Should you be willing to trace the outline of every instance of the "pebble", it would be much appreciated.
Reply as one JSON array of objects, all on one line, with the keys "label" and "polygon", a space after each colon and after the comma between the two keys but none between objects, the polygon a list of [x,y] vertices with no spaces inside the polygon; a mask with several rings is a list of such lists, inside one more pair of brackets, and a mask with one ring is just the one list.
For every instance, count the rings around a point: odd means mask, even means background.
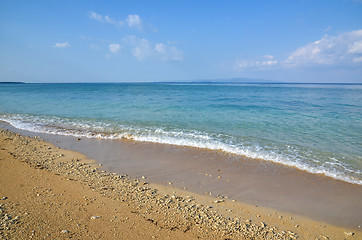
[{"label": "pebble", "polygon": [[[60,162],[56,160],[58,156],[65,156],[59,152],[50,152],[47,148],[47,144],[42,148],[30,141],[25,146],[23,143],[28,140],[26,138],[20,137],[19,141],[14,143],[19,149],[17,153],[21,154],[17,157],[21,161],[26,161],[31,163],[35,163],[34,166],[42,166],[50,172],[83,182],[87,183],[93,191],[113,190],[108,192],[109,196],[118,198],[122,201],[132,204],[136,207],[135,213],[148,217],[147,213],[154,213],[158,215],[157,223],[163,226],[175,226],[176,229],[188,229],[191,227],[199,230],[206,239],[214,234],[223,233],[232,239],[258,239],[267,236],[271,239],[284,239],[297,238],[294,234],[285,232],[283,233],[272,230],[272,226],[266,227],[267,225],[263,222],[259,225],[252,223],[251,220],[244,220],[236,218],[226,217],[218,213],[210,206],[203,206],[198,200],[191,196],[184,198],[180,196],[164,196],[158,193],[156,189],[152,189],[144,186],[141,181],[135,181],[128,179],[126,174],[120,176],[103,171],[101,172],[85,163],[80,163],[78,159],[70,159]],[[224,202],[227,197],[218,195],[218,199],[210,201],[218,204]],[[0,129],[0,135],[12,137],[12,133]],[[32,156],[32,149],[37,148],[37,156]],[[88,200],[84,197],[88,204],[92,203],[95,199]],[[92,216],[91,220],[97,219],[103,216]],[[69,233],[69,230],[61,230],[62,233]],[[46,157],[48,153],[52,153],[52,156]],[[214,174],[219,178],[222,178],[219,174]],[[42,158],[42,151],[46,153]],[[129,219],[127,216],[120,219]],[[140,178],[144,179],[147,177],[143,176]],[[173,183],[168,182],[169,186]]]},{"label": "pebble", "polygon": [[8,198],[6,197],[2,197],[1,200],[6,200]]},{"label": "pebble", "polygon": [[347,236],[353,236],[355,234],[352,232],[345,232],[343,233]]}]

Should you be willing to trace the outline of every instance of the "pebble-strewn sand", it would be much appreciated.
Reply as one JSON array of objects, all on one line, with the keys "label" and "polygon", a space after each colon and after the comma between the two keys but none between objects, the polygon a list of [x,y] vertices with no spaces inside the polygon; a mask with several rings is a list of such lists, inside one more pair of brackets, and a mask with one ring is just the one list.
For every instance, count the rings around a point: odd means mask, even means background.
[{"label": "pebble-strewn sand", "polygon": [[361,239],[361,232],[332,226],[322,223],[258,207],[245,205],[220,196],[216,198],[194,194],[175,188],[146,183],[147,178],[135,179],[103,171],[92,161],[86,159],[82,154],[60,149],[39,139],[26,137],[0,129],[0,239],[132,239],[290,239]]}]

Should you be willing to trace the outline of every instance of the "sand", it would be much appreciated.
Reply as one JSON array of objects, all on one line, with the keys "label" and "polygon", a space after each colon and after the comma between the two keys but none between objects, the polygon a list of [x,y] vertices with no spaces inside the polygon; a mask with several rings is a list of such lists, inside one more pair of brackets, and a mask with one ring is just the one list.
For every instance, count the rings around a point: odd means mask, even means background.
[{"label": "sand", "polygon": [[147,182],[147,178],[134,178],[105,171],[96,162],[77,152],[61,149],[38,138],[25,137],[5,130],[0,130],[0,237],[6,239],[127,239],[278,239],[361,239],[362,235],[360,229],[335,226],[296,215],[274,210],[274,209],[242,203],[223,196],[216,197],[193,193],[170,185],[160,185]]}]

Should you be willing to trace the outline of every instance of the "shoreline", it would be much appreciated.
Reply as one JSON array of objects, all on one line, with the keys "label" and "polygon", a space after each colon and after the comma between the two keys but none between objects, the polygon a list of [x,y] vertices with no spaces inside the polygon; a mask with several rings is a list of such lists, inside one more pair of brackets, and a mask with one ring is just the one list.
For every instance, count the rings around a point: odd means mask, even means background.
[{"label": "shoreline", "polygon": [[[207,142],[206,146],[203,142],[188,142],[178,141],[174,139],[154,139],[154,138],[131,133],[127,134],[107,133],[102,133],[97,131],[93,132],[84,132],[81,130],[70,129],[61,127],[52,127],[52,123],[44,128],[42,127],[38,128],[28,127],[8,119],[0,119],[0,121],[10,125],[25,132],[36,132],[37,134],[61,136],[85,139],[94,139],[108,141],[146,143],[158,145],[169,145],[174,146],[177,148],[198,149],[201,151],[209,151],[222,153],[225,155],[235,156],[235,158],[244,159],[249,159],[258,160],[266,162],[270,162],[275,165],[281,165],[285,167],[294,169],[315,175],[320,175],[339,181],[362,186],[362,182],[359,171],[355,171],[347,166],[341,165],[344,170],[314,166],[307,163],[303,163],[304,160],[298,160],[298,156],[295,160],[289,160],[288,156],[285,158],[279,155],[258,153],[253,151],[249,153],[241,149],[231,147],[220,142],[217,143]],[[332,160],[327,158],[322,160],[331,168],[330,164],[335,165],[340,165],[331,163]],[[352,173],[352,175],[346,174],[345,171]],[[55,121],[61,121],[60,118]],[[278,152],[278,150],[274,150],[273,152]],[[203,136],[207,138],[207,135]],[[219,146],[220,143],[223,146]],[[319,159],[318,162],[322,159]]]},{"label": "shoreline", "polygon": [[[361,236],[361,231],[357,229],[343,228],[312,220],[296,215],[286,213],[267,208],[245,204],[222,197],[218,198],[197,194],[174,187],[155,184],[144,184],[144,180],[130,178],[107,172],[96,170],[96,162],[88,161],[84,155],[71,151],[57,148],[53,145],[42,140],[21,136],[1,129],[1,164],[7,163],[9,157],[13,157],[17,163],[29,165],[38,172],[62,178],[65,183],[79,183],[107,199],[112,199],[118,203],[126,202],[128,206],[138,207],[138,216],[153,224],[156,218],[157,226],[176,233],[175,237],[191,239],[198,235],[208,239],[231,238],[252,238],[289,239],[293,239],[298,236],[303,239],[326,236],[333,237],[333,239],[344,239],[348,234],[353,232],[353,238]],[[5,188],[3,177],[1,183],[2,189],[12,192],[16,196],[20,190]],[[12,176],[17,179],[16,172],[8,172],[7,177]],[[13,197],[9,197],[1,202],[13,201]],[[171,219],[175,219],[172,224],[165,224]],[[20,222],[27,219],[20,216]],[[10,156],[4,157],[4,152]],[[1,170],[7,172],[2,166]]]},{"label": "shoreline", "polygon": [[31,136],[40,136],[45,140],[59,147],[83,153],[89,158],[96,159],[97,163],[102,165],[102,169],[120,174],[126,174],[136,178],[147,177],[147,181],[164,185],[171,183],[173,187],[183,189],[203,195],[210,195],[214,197],[221,195],[240,202],[255,206],[261,206],[302,216],[335,225],[359,230],[362,223],[362,212],[358,210],[361,204],[362,194],[362,186],[348,183],[318,174],[313,174],[290,167],[265,161],[245,158],[235,159],[235,155],[212,151],[207,151],[193,148],[151,143],[145,143],[126,140],[80,139],[75,137],[37,133],[16,129],[9,124],[0,122],[0,127],[4,127],[11,131]]}]

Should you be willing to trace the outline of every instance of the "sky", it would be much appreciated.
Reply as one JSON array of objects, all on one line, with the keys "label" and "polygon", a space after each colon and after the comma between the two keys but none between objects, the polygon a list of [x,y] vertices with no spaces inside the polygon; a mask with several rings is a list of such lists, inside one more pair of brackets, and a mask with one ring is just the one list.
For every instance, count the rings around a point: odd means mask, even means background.
[{"label": "sky", "polygon": [[362,0],[336,0],[234,1],[230,0],[220,1],[157,1],[69,1],[65,0],[33,1],[3,0],[0,4],[0,81],[45,82],[122,82],[189,81],[237,78],[262,79],[283,82],[304,82],[317,83],[321,82],[362,83]]}]

